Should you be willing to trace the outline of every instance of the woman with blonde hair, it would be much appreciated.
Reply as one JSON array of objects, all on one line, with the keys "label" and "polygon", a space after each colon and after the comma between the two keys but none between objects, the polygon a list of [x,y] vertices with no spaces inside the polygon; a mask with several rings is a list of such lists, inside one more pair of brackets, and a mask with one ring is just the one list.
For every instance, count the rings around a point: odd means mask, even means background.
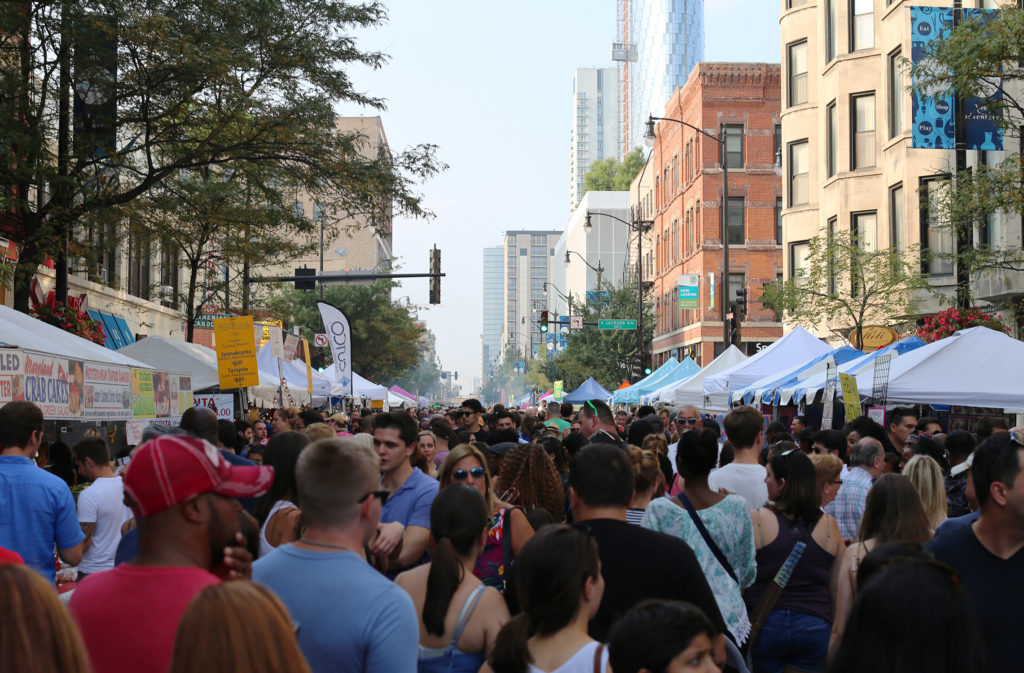
[{"label": "woman with blonde hair", "polygon": [[[420,431],[418,434],[417,448],[413,455],[414,460],[413,464],[419,466],[422,471],[437,480],[438,476],[438,468],[434,458],[437,448],[437,444],[434,433],[428,429]],[[417,454],[422,456],[421,464],[417,465],[415,461],[419,458]]]},{"label": "woman with blonde hair", "polygon": [[0,670],[21,673],[89,673],[92,669],[81,637],[67,610],[60,602],[52,584],[47,582],[39,573],[20,564],[0,565],[0,613],[4,618],[0,620]]},{"label": "woman with blonde hair", "polygon": [[626,519],[628,523],[639,525],[643,517],[645,509],[653,499],[664,495],[665,489],[665,481],[655,452],[629,445],[626,451],[634,469],[635,479],[635,492],[626,514]]},{"label": "woman with blonde hair", "polygon": [[499,500],[495,495],[486,459],[480,449],[468,444],[460,444],[451,449],[439,471],[439,491],[453,484],[465,484],[476,488],[483,497],[491,514],[491,520],[485,545],[478,557],[473,573],[486,585],[496,588],[499,592],[504,593],[507,579],[507,568],[518,555],[521,548],[534,533],[523,511]]},{"label": "woman with blonde hair", "polygon": [[841,475],[844,464],[840,458],[832,454],[811,454],[809,457],[814,467],[817,487],[821,498],[820,506],[824,508],[834,500],[842,483]]},{"label": "woman with blonde hair", "polygon": [[204,673],[208,671],[244,671],[248,673],[310,673],[310,669],[298,645],[295,627],[287,611],[278,598],[262,585],[242,580],[208,586],[190,602],[178,627],[169,673]]},{"label": "woman with blonde hair", "polygon": [[911,458],[904,468],[902,473],[911,481],[921,498],[923,507],[931,529],[935,531],[938,527],[947,517],[947,502],[944,479],[940,465],[931,456],[919,454]]}]

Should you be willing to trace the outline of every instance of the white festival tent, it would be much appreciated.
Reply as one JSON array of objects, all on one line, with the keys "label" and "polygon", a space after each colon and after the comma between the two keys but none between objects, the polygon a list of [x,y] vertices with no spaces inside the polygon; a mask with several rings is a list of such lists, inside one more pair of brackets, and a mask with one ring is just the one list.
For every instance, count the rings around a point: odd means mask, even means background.
[{"label": "white festival tent", "polygon": [[[372,400],[384,400],[388,398],[388,390],[385,386],[374,383],[366,379],[354,371],[353,373],[352,393],[354,397],[361,397]],[[336,367],[333,363],[326,367],[322,373],[326,378],[334,383],[332,390],[332,394],[337,395],[347,395],[348,391],[342,389],[341,384],[336,382],[338,377]]]},{"label": "white festival tent", "polygon": [[[219,385],[216,351],[202,345],[159,336],[151,336],[124,347],[117,352],[146,363],[150,367],[191,373],[194,393],[209,392]],[[272,405],[279,389],[279,380],[277,375],[258,370],[260,386],[250,387],[249,391],[256,404],[262,403]],[[300,393],[308,397],[303,380]]]},{"label": "white festival tent", "polygon": [[704,409],[710,411],[727,411],[732,392],[745,388],[770,375],[783,372],[834,350],[823,341],[814,336],[804,328],[798,326],[765,349],[727,370],[705,378],[703,382],[704,398]]},{"label": "white festival tent", "polygon": [[[260,402],[270,405],[280,404],[280,385],[279,370],[284,377],[284,385],[287,389],[285,396],[291,395],[291,399],[284,402],[285,406],[297,406],[307,403],[317,406],[322,405],[326,401],[329,388],[329,382],[321,382],[321,393],[314,392],[312,397],[307,388],[306,367],[304,361],[298,366],[298,360],[291,362],[282,359],[280,371],[277,359],[273,357],[270,340],[259,349],[257,356],[257,362],[262,389],[265,377],[273,380],[278,387],[275,387],[272,396],[268,398],[263,394],[255,395]],[[319,372],[314,370],[314,391],[316,391]]]},{"label": "white festival tent", "polygon": [[[997,408],[1020,412],[1024,407],[1024,343],[1003,333],[979,326],[959,331],[950,336],[920,347],[900,356],[891,363],[886,403],[958,405]],[[873,368],[857,376],[858,392],[870,394],[873,384]]]},{"label": "white festival tent", "polygon": [[658,396],[658,402],[674,405],[678,408],[686,405],[690,405],[701,408],[704,402],[703,382],[706,377],[725,371],[745,361],[747,357],[733,344],[728,349],[716,358],[699,372],[688,378],[660,390]]},{"label": "white festival tent", "polygon": [[113,364],[151,370],[153,366],[122,352],[112,350],[8,307],[0,305],[0,343],[50,355],[107,364]]}]

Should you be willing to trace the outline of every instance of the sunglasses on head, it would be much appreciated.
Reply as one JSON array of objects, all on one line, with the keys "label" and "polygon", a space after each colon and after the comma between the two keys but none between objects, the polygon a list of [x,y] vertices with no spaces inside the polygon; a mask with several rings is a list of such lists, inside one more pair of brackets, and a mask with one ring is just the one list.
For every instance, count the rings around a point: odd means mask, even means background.
[{"label": "sunglasses on head", "polygon": [[453,481],[464,481],[470,474],[475,479],[483,478],[486,473],[483,467],[476,467],[467,471],[466,469],[458,469],[453,471],[451,477]]},{"label": "sunglasses on head", "polygon": [[385,490],[380,490],[368,492],[357,500],[357,504],[361,504],[372,496],[376,497],[380,500],[382,507],[388,499],[390,494],[389,490],[383,489]]}]

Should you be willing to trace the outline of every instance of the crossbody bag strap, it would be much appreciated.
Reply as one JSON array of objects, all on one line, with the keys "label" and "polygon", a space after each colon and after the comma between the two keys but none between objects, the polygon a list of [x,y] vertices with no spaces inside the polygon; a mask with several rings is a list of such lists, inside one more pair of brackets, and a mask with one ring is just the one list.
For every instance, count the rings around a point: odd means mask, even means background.
[{"label": "crossbody bag strap", "polygon": [[739,582],[735,573],[731,565],[720,548],[713,539],[704,525],[692,504],[684,493],[679,493],[676,497],[678,501],[682,504],[689,514],[699,532],[712,553],[723,568],[734,581]]},{"label": "crossbody bag strap", "polygon": [[769,584],[758,603],[750,613],[751,631],[748,640],[748,653],[752,648],[760,630],[773,610],[776,603],[786,587],[810,540],[817,523],[815,522],[802,539],[795,543],[790,553]]},{"label": "crossbody bag strap", "polygon": [[511,543],[511,514],[515,507],[508,507],[503,514],[502,529],[502,554],[503,570],[502,579],[504,588],[507,588],[508,580],[512,562],[513,561]]},{"label": "crossbody bag strap", "polygon": [[601,665],[602,661],[602,656],[605,644],[601,643],[603,644],[599,644],[595,651],[594,664],[593,669],[594,673],[603,673],[603,669]]}]

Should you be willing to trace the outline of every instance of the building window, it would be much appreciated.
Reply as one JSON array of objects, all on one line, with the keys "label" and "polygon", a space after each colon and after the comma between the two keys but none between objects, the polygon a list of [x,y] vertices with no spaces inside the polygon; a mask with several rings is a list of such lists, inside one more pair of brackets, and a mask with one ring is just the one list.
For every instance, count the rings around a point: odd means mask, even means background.
[{"label": "building window", "polygon": [[825,62],[827,63],[833,60],[836,55],[836,30],[837,26],[836,7],[837,0],[825,0]]},{"label": "building window", "polygon": [[835,261],[835,255],[832,246],[838,226],[838,222],[837,217],[831,217],[827,222],[826,232],[828,247],[826,250],[827,256],[829,293],[833,295],[837,294],[838,280],[838,276]]},{"label": "building window", "polygon": [[890,188],[889,202],[890,214],[890,247],[894,250],[901,253],[905,250],[904,210],[904,196],[902,182]]},{"label": "building window", "polygon": [[790,277],[796,285],[801,286],[805,284],[810,268],[809,256],[810,250],[809,241],[805,241],[795,242],[790,244]]},{"label": "building window", "polygon": [[874,19],[873,8],[874,0],[849,0],[850,28],[850,50],[855,51],[874,48]]},{"label": "building window", "polygon": [[772,160],[774,165],[781,166],[782,156],[781,152],[782,144],[782,128],[781,124],[775,124],[773,141],[774,139]]},{"label": "building window", "polygon": [[897,49],[889,55],[888,62],[889,107],[888,111],[889,125],[889,139],[896,136],[903,131],[903,102],[905,94],[902,68],[901,63],[901,50]]},{"label": "building window", "polygon": [[930,275],[941,276],[952,275],[954,270],[951,256],[953,252],[953,235],[951,229],[941,216],[941,195],[950,178],[948,174],[920,178],[920,197],[921,239],[924,243],[922,259],[922,271]]},{"label": "building window", "polygon": [[873,94],[851,96],[852,123],[851,154],[851,170],[875,167],[875,98]]},{"label": "building window", "polygon": [[827,107],[827,134],[826,163],[827,177],[831,177],[835,175],[837,171],[838,145],[838,126],[836,102],[832,101]]},{"label": "building window", "polygon": [[789,203],[791,207],[809,203],[809,179],[808,140],[790,143],[788,151],[789,155]]},{"label": "building window", "polygon": [[783,243],[782,230],[782,218],[783,202],[782,197],[776,197],[775,202],[775,238],[776,244],[780,245]]},{"label": "building window", "polygon": [[[853,213],[851,220],[851,232],[855,242],[866,252],[873,252],[877,250],[877,215],[874,211],[864,213]],[[859,292],[859,279],[862,272],[855,268],[851,268],[851,294],[856,297]]]},{"label": "building window", "polygon": [[729,197],[727,202],[728,234],[728,241],[730,245],[741,245],[745,243],[744,212],[744,197]]},{"label": "building window", "polygon": [[808,99],[807,91],[808,77],[807,44],[806,40],[788,45],[787,49],[788,57],[788,105],[793,106],[806,103]]},{"label": "building window", "polygon": [[725,143],[727,167],[730,169],[742,169],[744,166],[744,129],[743,125],[727,124],[725,127]]}]

